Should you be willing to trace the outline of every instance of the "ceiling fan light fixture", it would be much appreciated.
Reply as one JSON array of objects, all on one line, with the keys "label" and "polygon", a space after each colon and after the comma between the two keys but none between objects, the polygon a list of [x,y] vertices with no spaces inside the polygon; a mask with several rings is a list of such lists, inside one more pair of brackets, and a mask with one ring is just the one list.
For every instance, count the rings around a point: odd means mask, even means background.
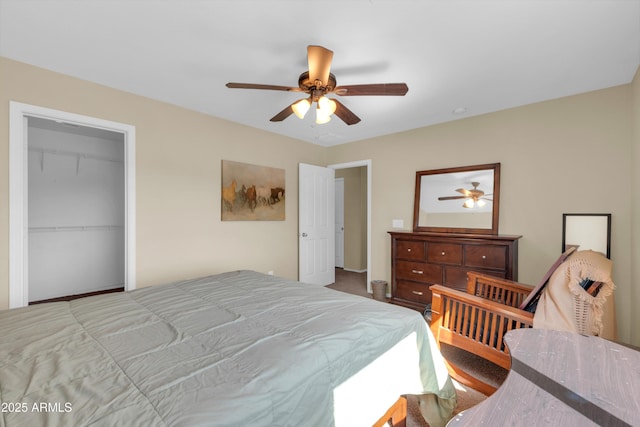
[{"label": "ceiling fan light fixture", "polygon": [[323,124],[328,123],[331,119],[331,118],[330,114],[326,114],[324,111],[317,107],[316,112],[316,124]]},{"label": "ceiling fan light fixture", "polygon": [[468,208],[473,208],[474,204],[474,203],[473,199],[469,198],[471,199],[467,199],[463,205],[463,207]]},{"label": "ceiling fan light fixture", "polygon": [[480,199],[477,202],[477,206],[480,207],[482,207],[486,205],[486,202],[484,200]]},{"label": "ceiling fan light fixture", "polygon": [[331,99],[324,96],[323,96],[318,99],[318,108],[322,110],[323,110],[323,114],[330,115],[334,113],[335,113],[337,106],[335,101]]},{"label": "ceiling fan light fixture", "polygon": [[323,96],[318,99],[317,103],[316,116],[316,124],[323,124],[327,123],[331,120],[331,116],[335,111],[337,106],[336,102],[324,96]]},{"label": "ceiling fan light fixture", "polygon": [[295,114],[298,118],[303,119],[310,108],[311,104],[309,100],[307,99],[302,99],[292,105],[292,109]]},{"label": "ceiling fan light fixture", "polygon": [[334,52],[321,46],[309,45],[307,49],[307,56],[308,70],[299,75],[297,87],[263,84],[230,82],[226,83],[226,87],[234,89],[248,89],[271,90],[304,93],[310,96],[307,101],[301,100],[289,105],[268,120],[272,122],[281,122],[295,113],[298,118],[303,119],[313,103],[318,103],[316,123],[320,124],[329,122],[333,113],[347,125],[353,125],[358,123],[362,120],[339,101],[325,98],[326,94],[334,94],[340,96],[404,96],[408,90],[406,83],[394,83],[360,84],[338,87],[335,76],[330,72]]}]

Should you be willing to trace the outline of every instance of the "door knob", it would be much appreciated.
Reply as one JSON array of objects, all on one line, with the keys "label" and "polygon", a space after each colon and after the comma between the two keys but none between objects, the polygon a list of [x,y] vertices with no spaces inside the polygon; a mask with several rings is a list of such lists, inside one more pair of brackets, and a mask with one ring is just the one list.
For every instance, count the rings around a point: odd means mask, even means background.
[{"label": "door knob", "polygon": [[302,236],[303,237],[307,237],[308,236],[306,232],[305,234],[303,231]]}]

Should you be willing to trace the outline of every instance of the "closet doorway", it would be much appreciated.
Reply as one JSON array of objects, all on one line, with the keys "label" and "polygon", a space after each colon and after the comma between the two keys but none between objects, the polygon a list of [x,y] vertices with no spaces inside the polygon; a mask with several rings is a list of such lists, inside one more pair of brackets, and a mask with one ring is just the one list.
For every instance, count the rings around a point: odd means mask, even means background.
[{"label": "closet doorway", "polygon": [[[134,179],[133,158],[135,139],[134,127],[17,103],[11,103],[10,166],[10,231],[11,235],[10,262],[10,307],[18,307],[39,301],[120,289],[129,290],[135,288],[134,261]],[[18,150],[23,155],[18,159]]]},{"label": "closet doorway", "polygon": [[366,290],[371,294],[371,205],[372,183],[372,164],[371,159],[330,165],[328,167],[334,169],[338,178],[344,178],[344,186],[343,205],[345,218],[344,223],[344,262],[343,269],[347,271],[366,274]]}]

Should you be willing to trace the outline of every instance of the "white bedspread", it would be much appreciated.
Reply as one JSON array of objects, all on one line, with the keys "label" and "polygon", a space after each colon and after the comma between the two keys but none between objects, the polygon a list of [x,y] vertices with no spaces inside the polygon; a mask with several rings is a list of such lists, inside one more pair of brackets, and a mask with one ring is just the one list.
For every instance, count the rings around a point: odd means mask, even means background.
[{"label": "white bedspread", "polygon": [[[439,396],[441,415],[448,416],[455,402],[455,392],[421,314],[397,306],[250,271],[238,271],[118,294],[103,295],[62,303],[51,303],[0,312],[0,400],[3,404],[0,426],[163,426],[297,426],[370,425],[402,394],[432,393]],[[389,367],[399,367],[391,373]]]}]

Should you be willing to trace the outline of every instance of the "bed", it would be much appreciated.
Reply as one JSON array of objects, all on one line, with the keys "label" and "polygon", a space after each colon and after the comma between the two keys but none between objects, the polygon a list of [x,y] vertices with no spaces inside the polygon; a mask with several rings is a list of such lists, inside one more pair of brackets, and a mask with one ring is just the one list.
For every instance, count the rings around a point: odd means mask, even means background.
[{"label": "bed", "polygon": [[421,394],[420,410],[435,425],[446,423],[455,405],[455,391],[429,329],[419,313],[382,302],[250,271],[238,271],[139,289],[131,292],[90,297],[67,302],[49,303],[0,312],[0,399],[2,406],[0,426],[112,426],[117,425],[176,426],[371,426],[403,394]]}]

